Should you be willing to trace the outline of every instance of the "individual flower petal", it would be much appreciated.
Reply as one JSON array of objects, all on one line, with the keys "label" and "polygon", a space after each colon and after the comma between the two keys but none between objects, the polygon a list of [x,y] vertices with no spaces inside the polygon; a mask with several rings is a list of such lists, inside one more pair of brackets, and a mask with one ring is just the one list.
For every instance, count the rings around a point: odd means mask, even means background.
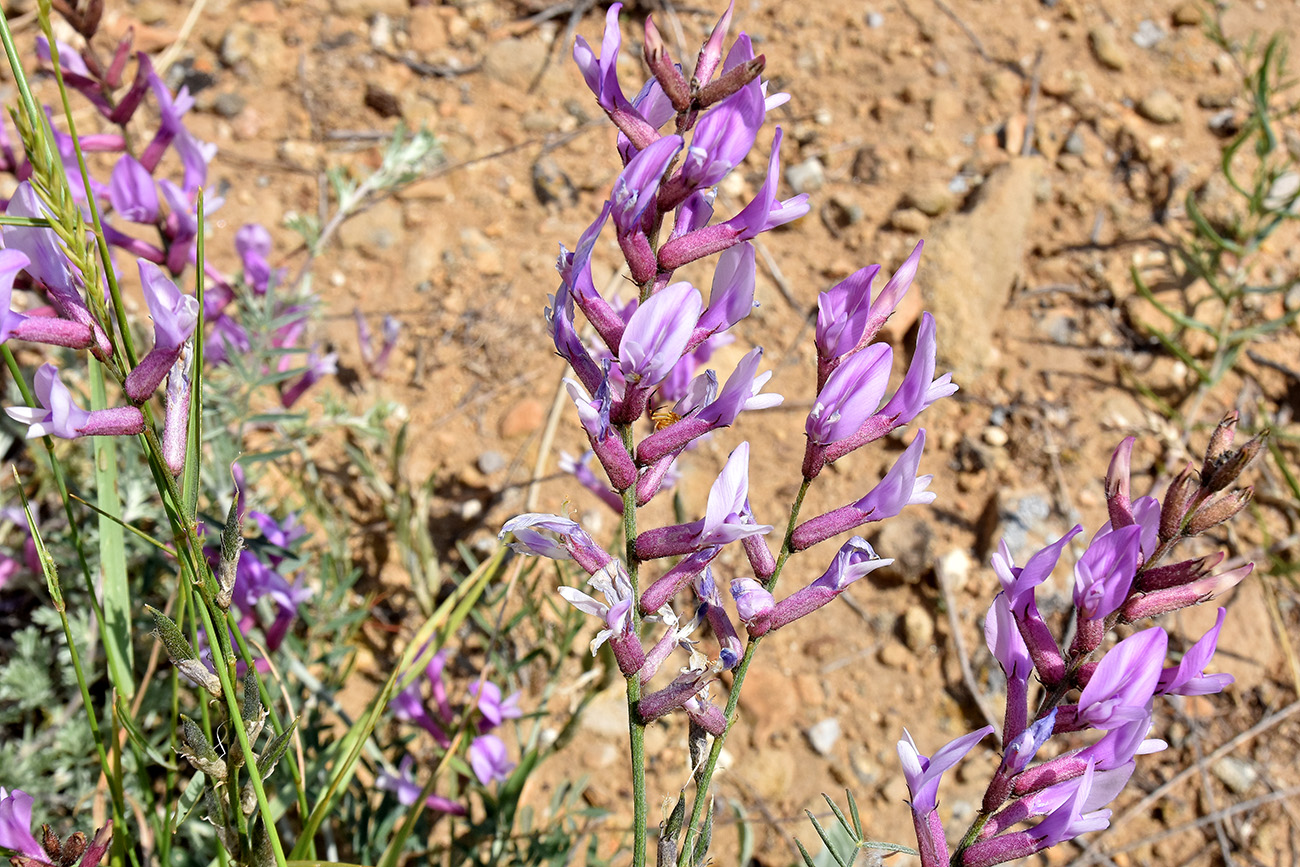
[{"label": "individual flower petal", "polygon": [[506,745],[499,737],[489,734],[477,736],[472,742],[469,749],[470,766],[481,785],[487,786],[493,782],[501,782],[507,779],[510,772],[515,766],[508,758]]},{"label": "individual flower petal", "polygon": [[678,282],[665,287],[639,306],[629,321],[619,349],[619,367],[626,381],[643,389],[652,388],[665,378],[682,356],[701,313],[702,301],[699,291],[686,282]]},{"label": "individual flower petal", "polygon": [[944,772],[955,765],[970,752],[979,741],[995,730],[991,725],[953,740],[940,749],[931,757],[921,755],[910,735],[905,728],[903,740],[898,741],[897,749],[911,797],[911,807],[914,814],[924,816],[934,811],[937,807],[938,788]]},{"label": "individual flower petal", "polygon": [[48,857],[30,831],[33,797],[20,789],[7,790],[0,786],[0,848],[9,849],[38,860],[43,863]]},{"label": "individual flower petal", "polygon": [[1156,690],[1156,694],[1203,695],[1218,693],[1235,681],[1231,674],[1205,674],[1204,670],[1214,654],[1226,614],[1226,608],[1219,608],[1216,622],[1183,656],[1177,665],[1163,669]]},{"label": "individual flower petal", "polygon": [[113,169],[109,184],[109,198],[114,210],[127,220],[138,223],[150,224],[157,220],[160,205],[158,192],[152,176],[136,158],[129,154],[123,154]]},{"label": "individual flower petal", "polygon": [[887,344],[875,344],[853,355],[833,372],[819,393],[806,421],[805,430],[810,442],[825,446],[850,437],[875,413],[886,390],[892,365],[892,350]]},{"label": "individual flower petal", "polygon": [[1109,729],[1123,723],[1146,717],[1161,674],[1167,647],[1167,636],[1163,628],[1153,627],[1126,638],[1105,654],[1080,696],[1078,708],[1078,721],[1096,728]]}]

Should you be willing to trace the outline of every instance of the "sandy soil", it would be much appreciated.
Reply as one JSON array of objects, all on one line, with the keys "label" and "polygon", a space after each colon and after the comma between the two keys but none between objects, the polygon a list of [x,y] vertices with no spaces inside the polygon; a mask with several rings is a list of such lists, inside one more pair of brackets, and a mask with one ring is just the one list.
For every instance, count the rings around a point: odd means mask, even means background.
[{"label": "sandy soil", "polygon": [[[903,726],[930,748],[983,722],[959,671],[966,653],[985,692],[989,659],[977,629],[996,586],[986,555],[1002,534],[1022,553],[1078,521],[1092,529],[1105,518],[1101,478],[1114,445],[1136,433],[1135,488],[1144,488],[1184,461],[1183,433],[1135,393],[1135,381],[1169,401],[1185,390],[1189,376],[1142,329],[1153,313],[1133,292],[1130,266],[1176,297],[1168,244],[1188,233],[1181,198],[1198,189],[1212,208],[1226,195],[1212,180],[1222,143],[1209,124],[1223,110],[1244,114],[1237,71],[1203,31],[1193,4],[1021,0],[791,3],[739,2],[735,19],[765,55],[773,86],[794,96],[776,117],[786,131],[786,175],[813,196],[812,215],[762,240],[778,270],[760,265],[757,310],[717,362],[722,369],[760,343],[787,404],[716,438],[684,459],[683,502],[702,510],[709,482],[740,438],[754,443],[753,501],[761,519],[780,525],[796,488],[815,357],[806,320],[818,293],[866,263],[895,268],[921,237],[928,257],[909,306],[889,326],[901,371],[921,307],[936,313],[943,361],[963,390],[924,416],[936,507],[905,514],[875,541],[901,567],[854,591],[852,600],[774,636],[752,678],[719,790],[754,821],[762,864],[790,863],[792,835],[813,838],[801,811],[823,807],[817,793],[853,788],[874,836],[904,841],[911,835],[894,746]],[[292,264],[296,239],[280,226],[287,211],[317,209],[325,167],[368,171],[397,121],[434,130],[446,155],[444,166],[347,224],[315,270],[328,312],[321,329],[346,369],[338,388],[359,407],[381,395],[406,403],[421,443],[409,470],[415,480],[438,474],[434,532],[450,556],[457,538],[481,544],[524,505],[539,443],[564,367],[549,348],[541,315],[559,242],[572,247],[616,176],[612,133],[567,56],[568,11],[540,22],[543,0],[407,4],[404,0],[209,0],[188,31],[189,2],[109,3],[106,35],[134,26],[144,49],[162,49],[185,34],[170,75],[197,90],[196,134],[220,145],[211,178],[230,193],[215,221],[218,234],[255,219],[273,228],[281,256]],[[1179,768],[1296,699],[1293,660],[1282,638],[1299,620],[1292,587],[1266,574],[1234,593],[1218,665],[1239,679],[1227,695],[1161,712],[1174,749],[1141,765],[1126,804],[1171,778]],[[1244,744],[1121,824],[1107,844],[1117,847],[1298,783],[1294,718]],[[1297,803],[1262,805],[1114,856],[1114,863],[1215,864],[1227,853],[1254,864],[1296,863]],[[618,810],[626,801],[619,698],[601,698],[568,762],[555,762],[536,779],[538,802],[555,778],[578,766],[592,778],[589,800]],[[1196,414],[1202,427],[1236,404],[1255,427],[1288,419],[1295,381],[1249,361]],[[554,466],[558,452],[584,449],[575,420],[565,414],[547,457],[535,507],[555,511],[566,501],[612,534],[616,520]],[[805,515],[855,499],[894,461],[902,441],[844,460],[812,490]],[[350,314],[396,315],[407,329],[397,359],[379,382],[363,371]],[[688,781],[682,724],[652,728],[651,791],[668,796]],[[1262,0],[1229,8],[1224,21],[1232,37],[1300,29],[1300,5]],[[718,9],[653,6],[669,46],[697,47]],[[994,753],[985,748],[948,785],[944,808],[970,815]],[[724,211],[746,200],[761,181],[768,131],[750,162],[718,198]],[[1299,344],[1293,329],[1258,347],[1261,356],[1294,367]],[[619,286],[613,240],[596,250],[597,285]],[[1291,236],[1274,241],[1271,263],[1293,274],[1300,258]],[[1169,623],[1179,637],[1199,637],[1213,613],[1199,610]],[[1249,516],[1239,523],[1235,552],[1251,557],[1263,537]],[[793,560],[790,586],[819,574],[828,552]],[[639,47],[643,3],[625,15],[625,41]],[[602,6],[574,23],[590,41],[599,39]],[[1289,532],[1276,509],[1258,515],[1275,537]],[[1256,484],[1279,494],[1276,469],[1264,469]],[[719,857],[726,861],[735,835],[721,830]],[[641,81],[640,61],[627,60],[624,80]],[[1068,601],[1066,568],[1053,588]]]}]

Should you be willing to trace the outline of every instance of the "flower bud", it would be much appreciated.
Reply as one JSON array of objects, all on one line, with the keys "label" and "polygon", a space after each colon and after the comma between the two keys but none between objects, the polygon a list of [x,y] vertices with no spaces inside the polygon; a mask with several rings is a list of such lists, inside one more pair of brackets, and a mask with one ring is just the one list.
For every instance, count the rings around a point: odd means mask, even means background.
[{"label": "flower bud", "polygon": [[1193,475],[1192,467],[1189,463],[1171,482],[1166,492],[1161,509],[1159,527],[1159,539],[1167,542],[1177,537],[1181,530],[1193,495],[1198,487]]},{"label": "flower bud", "polygon": [[1187,524],[1186,531],[1187,535],[1198,535],[1230,519],[1245,507],[1253,497],[1253,486],[1228,494],[1202,506],[1193,514]]},{"label": "flower bud", "polygon": [[162,642],[170,660],[176,667],[181,676],[194,686],[204,689],[213,696],[218,698],[223,694],[219,678],[203,664],[177,624],[163,613],[146,605],[146,610],[153,615],[155,623],[154,633]]},{"label": "flower bud", "polygon": [[198,770],[217,781],[226,780],[228,772],[226,764],[216,752],[198,724],[188,717],[182,715],[181,739],[176,748],[177,753],[185,758]]},{"label": "flower bud", "polygon": [[226,521],[222,532],[220,556],[216,572],[218,588],[215,601],[222,610],[228,610],[231,604],[238,564],[244,545],[239,514],[239,498],[237,495],[229,509]]},{"label": "flower bud", "polygon": [[1215,492],[1224,490],[1233,484],[1245,469],[1259,453],[1269,432],[1265,431],[1248,441],[1241,449],[1230,453],[1217,460],[1211,468],[1209,459],[1202,474],[1202,488],[1210,492]]}]

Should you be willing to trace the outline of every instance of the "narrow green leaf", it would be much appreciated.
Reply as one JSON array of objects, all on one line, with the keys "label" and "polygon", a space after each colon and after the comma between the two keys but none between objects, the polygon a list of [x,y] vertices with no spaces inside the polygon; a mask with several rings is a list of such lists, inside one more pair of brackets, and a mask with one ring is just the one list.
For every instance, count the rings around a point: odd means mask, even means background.
[{"label": "narrow green leaf", "polygon": [[[118,481],[116,437],[92,437],[97,505],[101,515],[98,522],[100,565],[102,576],[102,603],[104,614],[104,633],[102,637],[110,678],[118,692],[128,700],[134,697],[136,688],[133,676],[133,651],[131,637],[131,600]],[[94,410],[108,407],[103,365],[93,358],[87,358],[90,380],[91,403]]]},{"label": "narrow green leaf", "polygon": [[202,799],[206,783],[205,775],[196,772],[190,779],[176,805],[176,809],[172,814],[169,824],[170,833],[174,835],[182,822],[188,819],[193,810]]},{"label": "narrow green leaf", "polygon": [[34,544],[54,607],[62,615],[66,610],[57,573],[57,568],[44,542],[31,510],[30,505],[16,467],[11,465],[17,491],[21,499],[29,531]]}]

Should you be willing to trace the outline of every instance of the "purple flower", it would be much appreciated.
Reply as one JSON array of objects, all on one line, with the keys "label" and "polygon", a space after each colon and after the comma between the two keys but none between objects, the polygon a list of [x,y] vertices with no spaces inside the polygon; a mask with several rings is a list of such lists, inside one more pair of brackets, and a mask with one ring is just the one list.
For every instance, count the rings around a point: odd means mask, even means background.
[{"label": "purple flower", "polygon": [[1093,542],[1075,566],[1074,601],[1080,617],[1089,620],[1102,620],[1119,608],[1127,598],[1134,580],[1140,554],[1141,528],[1135,524],[1109,533]]},{"label": "purple flower", "polygon": [[41,407],[8,407],[4,410],[12,419],[30,426],[26,438],[53,436],[70,439],[90,435],[130,435],[142,433],[144,429],[144,419],[138,408],[132,407],[118,407],[87,412],[75,404],[67,387],[62,383],[57,370],[52,364],[46,363],[39,368],[34,377],[34,393]]},{"label": "purple flower", "polygon": [[715,185],[742,161],[752,148],[765,115],[761,89],[756,79],[706,112],[695,128],[691,143],[682,162],[680,176],[683,187],[681,198],[685,198],[686,192]]},{"label": "purple flower", "polygon": [[109,198],[114,210],[127,220],[138,223],[150,224],[156,221],[159,213],[159,196],[152,176],[137,159],[127,152],[118,160],[111,174],[109,185]]},{"label": "purple flower", "polygon": [[306,360],[306,368],[302,376],[294,383],[282,391],[281,400],[282,406],[287,409],[292,407],[308,389],[325,376],[335,375],[337,371],[337,353],[333,352],[322,355],[314,346]]},{"label": "purple flower", "polygon": [[925,815],[936,809],[939,784],[943,773],[955,765],[971,751],[978,742],[994,731],[993,726],[988,726],[953,740],[940,749],[931,757],[921,756],[909,733],[904,729],[904,739],[899,741],[897,747],[911,797],[911,808],[914,813]]},{"label": "purple flower", "polygon": [[516,692],[503,699],[500,687],[489,681],[484,681],[480,684],[476,683],[470,687],[470,693],[489,728],[499,726],[506,719],[516,719],[522,716],[522,712],[518,705],[521,692]]},{"label": "purple flower", "polygon": [[611,215],[618,233],[624,235],[640,231],[642,218],[650,204],[654,201],[666,168],[683,146],[683,138],[673,135],[661,138],[638,153],[628,164],[616,179],[611,197]]},{"label": "purple flower", "polygon": [[753,200],[739,213],[728,221],[675,237],[664,244],[659,254],[659,268],[670,272],[688,263],[723,250],[805,215],[811,207],[807,203],[807,194],[801,194],[784,201],[777,201],[776,195],[779,178],[779,154],[783,131],[778,127],[775,134],[765,183]]},{"label": "purple flower", "polygon": [[41,846],[31,833],[30,829],[32,808],[34,801],[32,796],[18,789],[8,790],[0,786],[0,847],[34,858],[43,863],[48,857]]},{"label": "purple flower", "polygon": [[273,282],[277,283],[283,278],[284,269],[273,269],[268,260],[272,247],[272,239],[268,230],[260,224],[250,223],[243,226],[236,232],[235,239],[236,250],[241,259],[244,279],[248,286],[260,295],[265,293]]},{"label": "purple flower", "polygon": [[469,759],[472,770],[480,783],[485,786],[493,782],[505,781],[515,765],[508,760],[506,744],[498,737],[489,733],[475,738],[469,747]]},{"label": "purple flower", "polygon": [[1,249],[0,254],[0,343],[6,342],[14,332],[28,317],[13,311],[12,306],[13,285],[18,273],[30,264],[30,258],[20,251],[11,249]]},{"label": "purple flower", "polygon": [[748,483],[749,443],[743,441],[731,454],[725,467],[711,487],[705,517],[695,522],[647,530],[638,536],[635,543],[638,556],[647,559],[686,554],[712,546],[720,547],[750,536],[766,534],[774,528],[770,525],[755,524],[747,505]]},{"label": "purple flower", "polygon": [[692,338],[692,342],[702,341],[707,337],[728,329],[747,316],[755,308],[754,298],[756,269],[754,248],[751,243],[745,242],[723,252],[719,258],[711,285],[709,305],[697,324],[697,332]]},{"label": "purple flower", "polygon": [[[878,264],[860,270],[819,296],[816,339],[819,361],[828,364],[837,362],[849,353],[864,347],[872,340],[895,309],[910,286],[917,272],[923,242],[919,242],[902,266],[896,271],[873,302],[870,296],[871,286],[880,269]],[[825,381],[825,373],[818,378]]]},{"label": "purple flower", "polygon": [[598,103],[635,148],[642,149],[655,141],[658,135],[655,129],[624,96],[617,77],[617,62],[621,41],[618,18],[622,3],[613,3],[608,10],[599,59],[595,55],[586,40],[580,36],[576,37],[573,56],[590,90],[596,95]]},{"label": "purple flower", "polygon": [[1149,707],[1160,677],[1167,647],[1167,636],[1162,628],[1153,627],[1126,638],[1106,653],[1079,698],[1078,722],[1097,728],[1110,729],[1120,724],[1147,717],[1150,712]]},{"label": "purple flower", "polygon": [[[870,544],[860,537],[853,537],[840,548],[826,572],[810,584],[765,610],[756,610],[750,605],[750,616],[740,615],[751,635],[761,635],[789,624],[807,615],[830,602],[856,581],[879,568],[892,564],[894,560],[879,557]],[[732,590],[734,596],[738,590],[753,592],[754,588],[743,584],[739,588],[733,581]],[[742,607],[737,596],[738,610]]]},{"label": "purple flower", "polygon": [[851,437],[875,413],[886,390],[892,366],[892,350],[887,344],[876,344],[856,353],[834,370],[819,393],[806,421],[805,430],[811,444],[826,446]]},{"label": "purple flower", "polygon": [[678,282],[664,288],[652,296],[633,313],[623,334],[618,355],[618,367],[629,386],[616,420],[625,424],[640,416],[644,409],[649,392],[665,378],[681,358],[701,313],[702,301],[699,291],[686,282]]},{"label": "purple flower", "polygon": [[201,142],[194,137],[183,124],[182,117],[194,106],[194,100],[185,86],[174,97],[156,73],[150,70],[149,82],[158,103],[161,120],[159,131],[143,153],[141,161],[150,171],[156,167],[166,147],[173,143],[182,163],[184,171],[183,188],[187,193],[195,191],[206,183],[208,164],[215,155],[217,149],[215,144]]},{"label": "purple flower", "polygon": [[557,560],[573,559],[590,574],[597,573],[611,562],[611,556],[594,542],[584,529],[577,522],[556,515],[537,513],[529,513],[512,518],[503,526],[497,538],[502,539],[512,533],[515,540],[508,545],[516,552],[527,555],[542,556]]},{"label": "purple flower", "polygon": [[849,531],[868,521],[880,521],[896,516],[906,505],[924,505],[934,501],[936,494],[926,490],[933,478],[931,474],[917,475],[926,437],[925,429],[919,429],[912,442],[881,481],[865,496],[856,502],[808,520],[797,527],[791,537],[794,551],[803,550],[840,533]]},{"label": "purple flower", "polygon": [[1008,679],[1027,680],[1032,670],[1032,662],[1027,648],[1011,611],[1008,597],[1005,592],[1001,592],[995,598],[986,617],[984,629],[987,646],[994,657],[999,663]]},{"label": "purple flower", "polygon": [[[401,803],[406,806],[414,805],[423,788],[414,781],[412,774],[413,757],[409,755],[403,757],[396,776],[386,769],[376,778],[376,787],[381,790],[393,792]],[[425,802],[428,809],[438,812],[464,816],[467,811],[463,805],[437,795],[430,794]]]},{"label": "purple flower", "polygon": [[196,299],[181,292],[156,264],[140,258],[138,265],[146,302],[154,323],[155,341],[152,349],[129,374],[124,384],[124,390],[133,401],[141,402],[149,398],[175,363],[184,345],[196,328],[198,317],[198,303]]},{"label": "purple flower", "polygon": [[935,371],[937,344],[934,317],[926,311],[921,318],[916,346],[912,361],[902,383],[879,414],[890,418],[893,426],[905,425],[938,400],[954,394],[959,387],[951,383],[951,372],[932,380]]},{"label": "purple flower", "polygon": [[617,514],[621,515],[623,511],[623,502],[621,497],[615,492],[592,471],[588,461],[595,455],[591,450],[577,458],[566,452],[560,451],[557,461],[557,468],[562,472],[572,475],[579,484],[591,492]]},{"label": "purple flower", "polygon": [[639,639],[633,630],[633,595],[630,579],[621,561],[611,560],[607,565],[589,578],[588,584],[606,597],[604,603],[575,588],[564,586],[558,588],[559,595],[583,613],[598,617],[606,627],[599,631],[591,643],[592,655],[608,640],[624,676],[630,676],[640,670],[646,659]]},{"label": "purple flower", "polygon": [[772,371],[756,374],[762,355],[762,348],[755,348],[743,357],[721,390],[717,390],[714,372],[709,371],[693,380],[685,396],[676,404],[674,411],[680,416],[679,420],[647,437],[637,447],[637,461],[644,465],[653,464],[665,457],[678,453],[692,441],[710,432],[732,424],[741,411],[757,410],[778,406],[784,401],[781,395],[760,393],[772,375]]},{"label": "purple flower", "polygon": [[738,618],[747,626],[769,617],[775,608],[776,603],[771,593],[766,590],[761,583],[752,578],[744,577],[732,580],[729,589],[736,604]]},{"label": "purple flower", "polygon": [[1215,625],[1204,634],[1184,655],[1176,666],[1164,668],[1159,678],[1156,690],[1156,694],[1203,695],[1218,693],[1235,681],[1231,674],[1205,674],[1204,669],[1216,650],[1217,642],[1226,614],[1226,609],[1219,608]]}]

